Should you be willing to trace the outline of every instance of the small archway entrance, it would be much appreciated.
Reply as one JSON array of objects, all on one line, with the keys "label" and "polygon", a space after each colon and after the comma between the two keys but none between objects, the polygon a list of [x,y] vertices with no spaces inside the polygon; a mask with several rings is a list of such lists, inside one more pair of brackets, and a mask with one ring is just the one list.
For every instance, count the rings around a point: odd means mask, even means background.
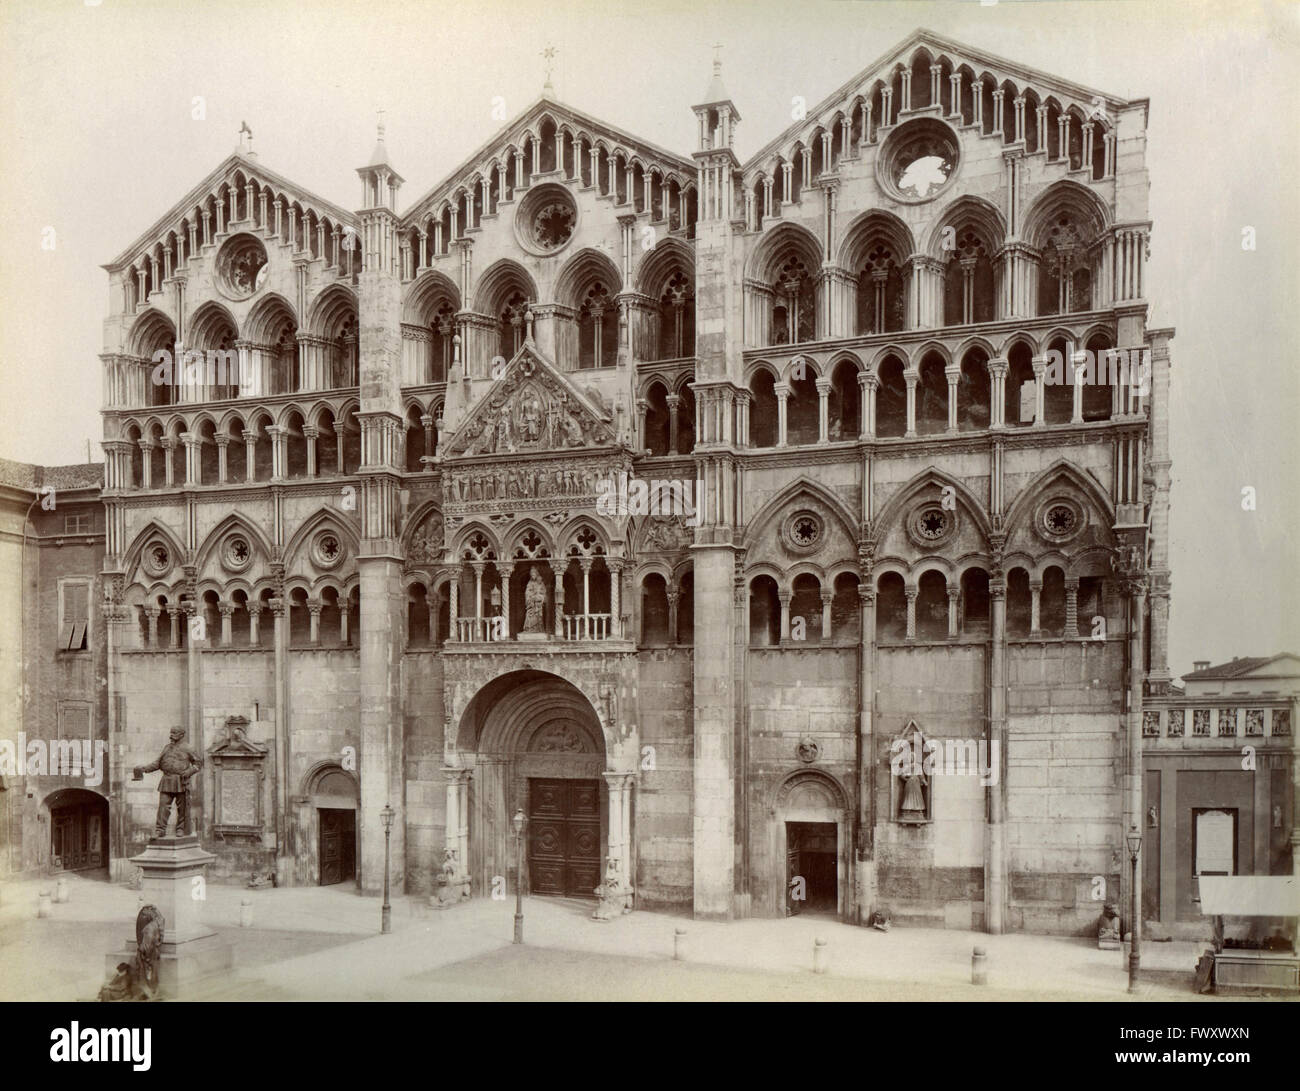
[{"label": "small archway entrance", "polygon": [[357,814],[359,803],[359,787],[355,777],[336,763],[321,763],[310,770],[305,780],[306,814],[302,815],[303,837],[299,840],[301,860],[308,884],[326,886],[345,884],[356,885],[359,876]]},{"label": "small archway entrance", "polygon": [[847,798],[840,784],[830,775],[814,770],[798,770],[785,778],[777,790],[769,824],[769,836],[774,864],[772,891],[773,910],[779,917],[821,912],[845,921],[851,912],[852,875],[850,869],[851,824]]},{"label": "small archway entrance", "polygon": [[93,873],[102,870],[107,878],[108,863],[108,801],[98,793],[85,789],[67,788],[53,793],[43,802],[49,813],[50,839],[50,865],[53,870]]},{"label": "small archway entrance", "polygon": [[[511,895],[519,882],[526,894],[597,899],[597,888],[612,875],[619,876],[630,901],[633,869],[631,774],[608,771],[605,738],[599,718],[588,697],[572,683],[549,672],[529,669],[513,671],[484,685],[466,707],[457,734],[458,757],[468,775],[449,778],[449,815],[461,810],[450,795],[465,791],[464,826],[448,833],[448,843],[465,862],[473,896],[482,896],[504,886]],[[527,820],[520,877],[512,818],[521,808]]]}]

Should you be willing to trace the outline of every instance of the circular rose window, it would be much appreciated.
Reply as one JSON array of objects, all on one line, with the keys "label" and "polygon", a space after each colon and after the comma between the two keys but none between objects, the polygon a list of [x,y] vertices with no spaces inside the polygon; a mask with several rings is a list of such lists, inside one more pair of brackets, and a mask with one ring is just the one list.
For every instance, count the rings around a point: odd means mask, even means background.
[{"label": "circular rose window", "polygon": [[956,174],[960,159],[959,145],[956,134],[948,126],[933,118],[925,118],[905,123],[888,136],[877,162],[878,179],[884,189],[898,199],[907,202],[919,202],[933,199],[949,186]]},{"label": "circular rose window", "polygon": [[1086,518],[1082,507],[1071,499],[1061,497],[1048,501],[1040,507],[1038,515],[1038,526],[1042,537],[1051,542],[1056,543],[1062,542],[1074,537],[1084,526]]},{"label": "circular rose window", "polygon": [[956,511],[945,508],[941,503],[927,502],[913,509],[907,520],[906,527],[910,538],[918,545],[924,547],[936,546],[948,540],[956,526]]},{"label": "circular rose window", "polygon": [[242,571],[248,567],[252,558],[252,551],[247,538],[240,534],[236,534],[227,538],[222,547],[222,562],[227,571],[234,572]]},{"label": "circular rose window", "polygon": [[528,193],[521,203],[515,220],[516,234],[522,246],[534,254],[543,255],[557,252],[569,243],[577,226],[578,212],[572,196],[565,187],[548,183]]},{"label": "circular rose window", "polygon": [[823,524],[821,518],[813,512],[803,511],[792,515],[787,522],[785,532],[787,542],[797,550],[810,550],[816,547],[821,540],[823,533]]},{"label": "circular rose window", "polygon": [[342,543],[338,535],[332,531],[324,531],[314,539],[312,547],[312,557],[318,567],[327,568],[335,567],[343,558],[344,552]]},{"label": "circular rose window", "polygon": [[166,573],[171,567],[170,553],[167,547],[161,543],[156,543],[149,546],[144,553],[145,566],[152,574],[159,575]]},{"label": "circular rose window", "polygon": [[242,233],[229,240],[223,245],[216,262],[217,281],[224,294],[230,298],[238,300],[250,297],[264,285],[267,271],[267,254],[262,242],[254,236]]}]

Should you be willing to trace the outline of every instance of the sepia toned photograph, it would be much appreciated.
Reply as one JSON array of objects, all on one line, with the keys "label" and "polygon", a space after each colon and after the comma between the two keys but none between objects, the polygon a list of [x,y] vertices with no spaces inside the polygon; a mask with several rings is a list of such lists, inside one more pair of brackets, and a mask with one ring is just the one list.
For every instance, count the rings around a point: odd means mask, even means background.
[{"label": "sepia toned photograph", "polygon": [[1162,1063],[1249,1066],[1264,1040],[1224,1043],[1299,994],[1300,384],[1295,338],[1300,5],[1251,2],[578,2],[5,0],[3,20],[4,262],[0,278],[0,999],[26,1007],[37,1057],[171,1073],[196,1002],[957,1002],[997,1026],[994,1004],[1109,1003],[1088,1039],[1109,1069]]}]

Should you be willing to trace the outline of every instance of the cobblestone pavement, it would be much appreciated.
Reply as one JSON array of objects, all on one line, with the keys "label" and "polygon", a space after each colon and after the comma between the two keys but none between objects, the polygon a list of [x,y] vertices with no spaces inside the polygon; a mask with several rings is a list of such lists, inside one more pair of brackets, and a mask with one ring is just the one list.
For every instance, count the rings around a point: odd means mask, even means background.
[{"label": "cobblestone pavement", "polygon": [[[246,890],[209,883],[201,916],[234,946],[235,973],[197,986],[187,999],[816,999],[1095,1000],[1152,999],[1207,1001],[1190,990],[1198,944],[1149,942],[1143,948],[1143,984],[1137,998],[1128,997],[1123,952],[1101,951],[1088,939],[900,928],[884,933],[817,917],[718,923],[644,910],[604,924],[589,918],[594,903],[548,898],[525,899],[525,947],[512,947],[514,902],[479,899],[442,912],[430,909],[421,896],[393,900],[393,934],[379,935],[380,902],[341,887]],[[94,995],[103,979],[104,954],[128,938],[141,895],[125,886],[73,878],[66,903],[52,905],[49,919],[37,919],[38,894],[50,881],[9,883],[0,892],[0,997],[7,999],[84,999]],[[970,984],[972,948],[987,950],[988,985]],[[827,974],[812,974],[814,940],[826,939]],[[673,962],[674,931],[685,928],[683,962]],[[240,902],[251,902],[252,927],[239,927]]]}]

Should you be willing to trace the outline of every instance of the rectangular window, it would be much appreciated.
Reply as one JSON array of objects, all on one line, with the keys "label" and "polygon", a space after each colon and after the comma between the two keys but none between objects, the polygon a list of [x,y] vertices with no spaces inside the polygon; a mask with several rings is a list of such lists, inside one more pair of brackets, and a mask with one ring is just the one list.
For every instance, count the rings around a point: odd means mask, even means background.
[{"label": "rectangular window", "polygon": [[91,581],[86,579],[65,579],[58,582],[59,612],[59,651],[81,651],[89,649],[90,610],[90,597]]},{"label": "rectangular window", "polygon": [[87,513],[65,515],[64,534],[86,534],[91,532],[92,526],[92,515]]},{"label": "rectangular window", "polygon": [[1192,808],[1192,823],[1193,901],[1199,901],[1199,876],[1204,875],[1228,876],[1237,874],[1237,826],[1238,816],[1236,808]]},{"label": "rectangular window", "polygon": [[91,739],[91,711],[89,702],[61,701],[58,706],[58,739],[87,740]]}]

